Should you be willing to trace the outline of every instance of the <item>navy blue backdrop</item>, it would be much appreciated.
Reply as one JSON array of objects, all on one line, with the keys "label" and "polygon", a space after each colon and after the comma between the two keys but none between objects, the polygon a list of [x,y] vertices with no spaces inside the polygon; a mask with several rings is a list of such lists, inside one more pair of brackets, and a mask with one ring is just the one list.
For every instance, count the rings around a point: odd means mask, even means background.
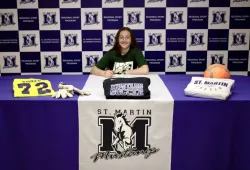
[{"label": "navy blue backdrop", "polygon": [[249,51],[250,13],[250,0],[6,0],[0,2],[0,55],[1,75],[18,74],[78,74],[89,73],[91,68],[112,46],[114,42],[114,37],[118,29],[123,26],[129,27],[133,30],[137,40],[149,64],[151,72],[192,74],[203,73],[208,65],[216,63],[225,64],[229,69],[233,75],[249,75],[250,69]]}]

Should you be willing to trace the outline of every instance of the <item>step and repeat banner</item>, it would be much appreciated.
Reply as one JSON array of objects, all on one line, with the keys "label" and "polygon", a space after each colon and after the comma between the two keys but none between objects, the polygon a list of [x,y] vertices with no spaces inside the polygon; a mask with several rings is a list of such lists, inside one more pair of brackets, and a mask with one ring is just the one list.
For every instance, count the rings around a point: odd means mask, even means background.
[{"label": "step and repeat banner", "polygon": [[1,0],[0,5],[0,55],[1,75],[18,74],[81,74],[88,73],[93,65],[114,45],[114,38],[119,28],[126,26],[132,29],[141,48],[149,64],[150,72],[164,73],[168,74],[175,73],[192,74],[203,73],[208,65],[216,63],[224,64],[228,67],[232,74],[239,75],[249,75],[250,71],[250,64],[249,53],[250,47],[249,43],[250,35],[250,0]]}]

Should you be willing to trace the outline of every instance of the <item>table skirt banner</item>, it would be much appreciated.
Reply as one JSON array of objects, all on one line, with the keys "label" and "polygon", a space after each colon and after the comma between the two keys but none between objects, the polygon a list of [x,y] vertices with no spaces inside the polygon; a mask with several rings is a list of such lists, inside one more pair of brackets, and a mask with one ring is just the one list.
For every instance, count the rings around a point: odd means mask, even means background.
[{"label": "table skirt banner", "polygon": [[85,97],[87,96],[79,97],[78,102],[79,138],[79,170],[97,170],[102,169],[117,170],[115,169],[124,170],[136,170],[140,169],[149,170],[155,169],[160,170],[171,170],[171,155],[172,133],[173,112],[174,102],[170,93],[158,75],[150,75],[151,82],[149,89],[151,92],[151,99],[147,100],[134,100],[136,99],[120,100],[114,99],[106,100],[104,95],[103,84],[104,78],[91,75],[86,83],[84,87],[85,91],[91,89],[92,96]]},{"label": "table skirt banner", "polygon": [[[50,81],[54,90],[58,90],[58,85],[61,81],[91,92],[90,96],[80,97],[76,94],[73,98],[61,99],[55,99],[50,96],[23,98],[14,98],[12,86],[14,78],[20,78],[20,76],[6,76],[0,78],[0,170],[94,170],[99,169],[118,170],[139,170],[143,169],[162,170],[250,170],[250,130],[250,93],[249,88],[250,78],[242,76],[231,76],[236,82],[231,95],[226,101],[184,96],[184,90],[191,79],[193,75],[154,75],[149,75],[151,82],[149,88],[151,92],[151,100],[106,100],[102,84],[105,78],[91,75],[35,75],[33,76],[22,76],[22,78],[36,78]],[[121,77],[131,77],[125,74]],[[125,133],[119,133],[115,131],[122,131]],[[124,152],[124,148],[129,150]]]}]

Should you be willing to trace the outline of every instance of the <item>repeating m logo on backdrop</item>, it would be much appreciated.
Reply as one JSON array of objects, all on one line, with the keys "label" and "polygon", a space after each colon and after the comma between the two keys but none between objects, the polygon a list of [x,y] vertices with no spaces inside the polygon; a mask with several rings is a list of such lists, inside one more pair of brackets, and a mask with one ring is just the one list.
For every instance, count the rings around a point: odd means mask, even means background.
[{"label": "repeating m logo on backdrop", "polygon": [[206,0],[190,0],[190,3],[202,2],[206,2]]},{"label": "repeating m logo on backdrop", "polygon": [[233,3],[237,2],[235,3],[240,2],[248,2],[250,0],[233,0]]},{"label": "repeating m logo on backdrop", "polygon": [[45,61],[45,65],[44,68],[49,68],[58,67],[59,65],[57,63],[57,59],[58,59],[57,55],[46,55],[44,57]]},{"label": "repeating m logo on backdrop", "polygon": [[224,55],[222,54],[211,54],[211,65],[214,64],[219,64],[226,65],[223,63]]},{"label": "repeating m logo on backdrop", "polygon": [[79,1],[77,0],[63,0],[62,4],[67,3],[71,3],[75,2],[75,3]]},{"label": "repeating m logo on backdrop", "polygon": [[203,38],[204,40],[204,34],[202,33],[191,33],[190,37],[191,35],[191,41],[189,46],[195,46],[202,45],[203,46],[205,44]]},{"label": "repeating m logo on backdrop", "polygon": [[130,12],[127,12],[128,18],[128,20],[127,25],[140,24],[142,23],[141,18],[140,20],[141,14],[141,12],[139,11],[134,11]]},{"label": "repeating m logo on backdrop", "polygon": [[148,0],[148,4],[149,3],[162,2],[164,0]]},{"label": "repeating m logo on backdrop", "polygon": [[4,60],[3,65],[2,69],[3,67],[3,69],[10,68],[18,67],[18,65],[16,63],[16,56],[3,56],[3,62]]},{"label": "repeating m logo on backdrop", "polygon": [[59,23],[56,21],[56,12],[45,12],[43,13],[43,17],[44,21],[43,19],[43,25],[55,25]]},{"label": "repeating m logo on backdrop", "polygon": [[16,23],[14,21],[14,14],[12,13],[0,13],[0,18],[1,16],[0,20],[1,18],[0,22],[1,20],[0,24],[0,28],[2,26],[15,25]]},{"label": "repeating m logo on backdrop", "polygon": [[122,0],[105,0],[105,3],[111,3],[116,2],[120,2]]},{"label": "repeating m logo on backdrop", "polygon": [[37,46],[38,44],[36,42],[36,35],[34,34],[23,34],[23,43],[22,47],[28,47]]},{"label": "repeating m logo on backdrop", "polygon": [[20,4],[34,3],[37,1],[35,0],[20,0]]},{"label": "repeating m logo on backdrop", "polygon": [[213,11],[212,16],[212,20],[211,25],[214,24],[220,24],[225,23],[223,24],[227,23],[226,18],[225,20],[226,12],[227,11]]},{"label": "repeating m logo on backdrop", "polygon": [[88,55],[87,57],[86,55],[86,60],[87,60],[85,68],[90,68],[94,66],[95,66],[98,61],[99,57],[98,55]]},{"label": "repeating m logo on backdrop", "polygon": [[88,25],[99,24],[100,22],[98,20],[98,12],[85,12],[85,20],[86,18],[84,25]]},{"label": "repeating m logo on backdrop", "polygon": [[111,46],[113,46],[115,42],[115,34],[113,33],[107,33],[106,36],[107,40],[106,43],[106,47]]},{"label": "repeating m logo on backdrop", "polygon": [[[151,125],[151,110],[137,110],[139,115],[139,112],[148,116],[144,117],[140,116],[134,118],[130,121],[126,120],[131,116],[126,115],[126,112],[122,112],[121,110],[116,110],[113,117],[108,116],[99,116],[98,121],[98,125],[101,129],[101,139],[100,144],[96,147],[98,147],[98,153],[96,153],[90,157],[95,162],[101,159],[109,160],[116,159],[120,159],[135,156],[145,155],[144,156],[145,159],[156,153],[161,149],[153,147],[148,143],[148,130]],[[135,114],[137,113],[132,113]]]},{"label": "repeating m logo on backdrop", "polygon": [[161,40],[162,38],[162,34],[160,33],[149,33],[149,39],[148,46],[155,46],[162,45],[163,44]]},{"label": "repeating m logo on backdrop", "polygon": [[175,55],[170,54],[169,56],[170,60],[168,67],[168,68],[173,67],[181,67],[185,64],[182,63],[182,54],[173,54]]},{"label": "repeating m logo on backdrop", "polygon": [[183,24],[184,23],[183,16],[183,11],[171,11],[170,14],[170,18],[169,25],[178,24]]},{"label": "repeating m logo on backdrop", "polygon": [[77,41],[77,36],[79,35],[75,34],[64,34],[65,40],[64,48],[65,47],[78,46],[79,44]]},{"label": "repeating m logo on backdrop", "polygon": [[233,33],[232,37],[233,35],[233,40],[231,46],[237,46],[246,45],[247,44],[245,40],[246,40],[246,33]]}]

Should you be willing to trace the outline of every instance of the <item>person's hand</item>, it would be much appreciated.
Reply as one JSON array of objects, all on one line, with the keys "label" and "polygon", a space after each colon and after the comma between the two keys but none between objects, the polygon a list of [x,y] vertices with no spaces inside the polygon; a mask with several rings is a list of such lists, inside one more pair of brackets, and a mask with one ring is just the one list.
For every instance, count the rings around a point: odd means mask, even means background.
[{"label": "person's hand", "polygon": [[113,71],[111,70],[105,70],[104,73],[104,77],[109,78],[111,78],[113,75]]}]

